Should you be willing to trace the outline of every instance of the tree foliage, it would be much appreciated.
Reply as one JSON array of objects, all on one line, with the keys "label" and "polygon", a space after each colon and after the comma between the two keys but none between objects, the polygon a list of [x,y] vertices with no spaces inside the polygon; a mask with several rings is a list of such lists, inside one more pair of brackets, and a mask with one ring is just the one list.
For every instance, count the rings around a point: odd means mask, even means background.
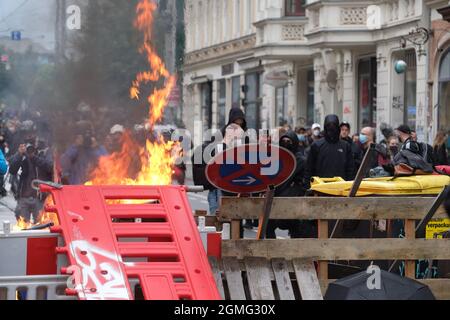
[{"label": "tree foliage", "polygon": [[[151,85],[142,91],[141,101],[132,101],[129,97],[129,88],[137,73],[148,69],[148,63],[138,50],[142,41],[142,36],[134,27],[135,11],[138,0],[117,1],[105,0],[89,1],[83,12],[82,29],[73,37],[69,37],[67,45],[74,54],[55,63],[51,57],[47,64],[41,56],[31,51],[21,54],[13,54],[11,60],[12,68],[9,73],[13,76],[9,80],[0,68],[0,94],[8,81],[7,99],[10,106],[19,106],[24,100],[29,106],[38,108],[56,121],[70,121],[77,116],[77,106],[82,102],[88,104],[104,126],[119,123],[129,126],[142,121],[148,115],[148,104],[145,98],[152,89]],[[156,14],[153,44],[161,54],[164,50],[164,20]]]}]

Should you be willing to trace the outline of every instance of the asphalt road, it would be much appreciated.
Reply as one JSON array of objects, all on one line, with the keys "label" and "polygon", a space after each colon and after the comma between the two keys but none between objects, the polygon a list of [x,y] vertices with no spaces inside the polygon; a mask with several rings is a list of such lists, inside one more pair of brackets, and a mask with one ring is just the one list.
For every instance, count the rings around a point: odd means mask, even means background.
[{"label": "asphalt road", "polygon": [[9,194],[7,195],[9,196],[0,199],[0,231],[3,230],[3,222],[6,221],[10,221],[11,223],[15,223],[15,218],[14,211],[13,211],[16,205],[16,202],[14,198]]}]

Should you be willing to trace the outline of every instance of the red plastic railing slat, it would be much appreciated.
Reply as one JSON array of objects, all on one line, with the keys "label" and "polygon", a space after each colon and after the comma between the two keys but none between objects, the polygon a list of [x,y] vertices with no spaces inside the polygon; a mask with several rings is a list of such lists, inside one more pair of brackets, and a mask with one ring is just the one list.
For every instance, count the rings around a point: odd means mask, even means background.
[{"label": "red plastic railing slat", "polygon": [[[184,187],[174,186],[161,187],[101,186],[65,186],[61,189],[51,189],[66,245],[66,248],[58,248],[57,253],[66,253],[72,268],[79,268],[83,282],[75,289],[80,299],[92,300],[97,299],[133,299],[127,278],[136,278],[140,280],[145,299],[185,299],[212,300],[221,299],[187,199]],[[129,204],[131,199],[145,199],[152,203],[140,204]],[[125,262],[129,258],[147,258],[149,262]],[[138,218],[148,220],[141,223],[127,222]],[[125,203],[115,204],[117,199],[123,199]]]},{"label": "red plastic railing slat", "polygon": [[116,236],[121,237],[171,237],[173,233],[168,223],[114,223],[113,228]]}]

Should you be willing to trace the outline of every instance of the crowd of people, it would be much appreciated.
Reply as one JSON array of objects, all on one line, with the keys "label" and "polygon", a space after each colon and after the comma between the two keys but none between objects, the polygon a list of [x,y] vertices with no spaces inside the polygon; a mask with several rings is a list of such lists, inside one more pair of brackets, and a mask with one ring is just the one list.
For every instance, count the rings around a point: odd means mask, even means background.
[{"label": "crowd of people", "polygon": [[[27,109],[1,109],[0,117],[0,196],[7,197],[6,183],[10,184],[12,193],[17,202],[15,213],[17,220],[22,220],[26,223],[38,223],[46,195],[41,194],[31,186],[33,180],[53,181],[69,185],[82,185],[89,181],[91,172],[97,165],[100,157],[120,151],[124,142],[124,135],[129,133],[123,125],[117,124],[108,129],[107,134],[99,133],[99,128],[88,114],[89,110],[84,106],[84,110],[77,110],[80,117],[74,117],[73,121],[61,124],[63,128],[64,137],[55,136],[54,128],[59,123],[52,123],[53,129],[40,112]],[[137,125],[131,131],[135,141],[143,146],[149,134],[144,125]],[[57,143],[58,139],[67,142],[62,145]]]},{"label": "crowd of people", "polygon": [[[449,139],[446,132],[440,131],[436,136],[433,146],[417,141],[417,134],[407,125],[402,125],[395,129],[383,125],[381,129],[384,139],[377,144],[376,137],[376,128],[368,127],[362,128],[359,133],[351,134],[352,129],[349,123],[340,121],[337,115],[329,115],[325,118],[324,127],[317,123],[308,128],[299,127],[294,129],[288,126],[278,128],[279,134],[279,145],[290,151],[296,157],[296,166],[294,174],[283,185],[276,187],[275,196],[282,197],[293,197],[306,195],[312,177],[330,178],[341,177],[348,181],[353,181],[369,148],[373,143],[376,152],[370,153],[367,160],[369,169],[364,177],[377,177],[422,174],[431,174],[435,171],[444,173],[437,168],[449,165]],[[232,147],[234,142],[246,136],[245,132],[248,130],[244,112],[240,109],[232,109],[229,118],[229,122],[223,129],[223,140],[221,149]],[[317,235],[317,228],[313,222],[303,221],[282,221],[270,220],[267,232],[267,238],[275,238],[275,228],[287,229],[292,238],[309,237]],[[228,195],[211,184],[205,176],[205,167],[208,163],[193,164],[193,176],[195,185],[203,185],[205,189],[209,191],[208,201],[210,214],[215,215],[219,207],[219,200],[223,194]],[[214,141],[207,141],[195,152],[204,152]],[[251,228],[256,226],[257,221],[247,221],[243,227]],[[240,127],[240,133],[236,134],[236,127]]]},{"label": "crowd of people", "polygon": [[[119,152],[123,149],[123,145],[131,141],[143,147],[147,140],[155,140],[155,133],[149,131],[145,124],[139,124],[127,129],[124,125],[118,124],[102,128],[105,124],[94,125],[94,117],[86,106],[77,109],[70,123],[52,123],[52,126],[61,125],[64,136],[55,135],[49,122],[40,112],[27,109],[0,110],[0,196],[6,196],[5,181],[11,185],[11,191],[17,201],[16,218],[21,218],[27,222],[36,222],[43,205],[44,196],[32,188],[31,182],[35,179],[58,182],[63,184],[80,185],[89,181],[92,170],[97,167],[100,157]],[[276,188],[276,196],[289,197],[304,196],[310,187],[311,177],[317,176],[322,178],[341,177],[349,181],[354,179],[366,153],[372,143],[376,144],[376,151],[369,160],[370,170],[367,175],[371,177],[388,176],[411,173],[431,173],[440,166],[447,166],[449,162],[449,140],[447,132],[439,131],[432,146],[418,141],[416,133],[406,125],[402,125],[394,130],[385,125],[380,128],[385,139],[376,143],[376,128],[367,127],[352,135],[352,129],[349,123],[340,121],[336,115],[328,115],[323,127],[317,123],[308,128],[299,127],[294,129],[288,126],[278,128],[279,144],[293,154],[296,160],[295,172],[288,181]],[[227,125],[221,130],[223,140],[220,150],[213,150],[213,154],[232,146],[241,138],[247,139],[244,143],[248,143],[246,116],[240,108],[233,108],[230,112]],[[208,181],[205,174],[206,162],[198,163],[193,162],[193,172],[194,184],[203,186],[208,192],[209,214],[215,214],[218,210],[221,196],[230,194],[219,190]],[[268,238],[275,237],[275,228],[288,228],[292,237],[300,237],[312,234],[314,227],[310,225],[300,225],[302,222],[271,221],[268,228]],[[174,171],[179,184],[184,184],[186,167],[185,162],[177,165]],[[213,141],[207,141],[193,152],[203,152]],[[268,134],[257,137],[261,143],[272,138]],[[257,222],[247,221],[246,227],[253,227]],[[133,165],[139,172],[140,162]],[[131,157],[139,162],[139,157]],[[170,134],[163,138],[171,139]],[[66,142],[61,145],[57,140]]]}]

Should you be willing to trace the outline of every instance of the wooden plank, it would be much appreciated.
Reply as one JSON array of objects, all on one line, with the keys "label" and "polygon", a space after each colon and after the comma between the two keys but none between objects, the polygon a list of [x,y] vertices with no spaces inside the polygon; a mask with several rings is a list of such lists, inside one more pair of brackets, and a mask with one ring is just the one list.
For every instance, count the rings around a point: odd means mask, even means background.
[{"label": "wooden plank", "polygon": [[[415,279],[418,281],[428,286],[432,291],[435,296],[437,300],[450,300],[450,279]],[[334,279],[323,280],[319,280],[322,291],[322,294],[325,295],[329,284],[337,280]]]},{"label": "wooden plank", "polygon": [[[405,238],[409,240],[410,239],[414,239],[415,237],[415,220],[409,220],[409,219],[405,221]],[[406,260],[405,263],[405,276],[410,278],[415,279],[416,268],[415,267],[415,261],[413,260]]]},{"label": "wooden plank", "polygon": [[233,240],[237,240],[241,238],[240,231],[241,225],[241,221],[239,220],[235,220],[231,221],[231,239]]},{"label": "wooden plank", "polygon": [[270,276],[269,267],[269,262],[267,259],[251,257],[249,257],[244,260],[246,268],[249,289],[251,297],[251,300],[275,300]]},{"label": "wooden plank", "polygon": [[[319,239],[328,239],[329,230],[328,225],[329,227],[328,221],[324,220],[319,220],[318,223],[318,235]],[[322,279],[328,279],[328,261],[319,261],[319,278]]]},{"label": "wooden plank", "polygon": [[223,264],[223,268],[227,282],[230,296],[230,300],[246,300],[241,270],[239,262],[236,258],[228,258],[226,257],[222,259]]},{"label": "wooden plank", "polygon": [[416,239],[412,240],[404,239],[298,239],[290,239],[288,240],[239,240],[235,241],[231,240],[222,242],[222,255],[227,256],[236,257],[242,259],[245,257],[282,258],[290,259],[299,258],[304,258],[316,261],[325,260],[411,260],[422,259],[445,260],[450,260],[450,239]]},{"label": "wooden plank", "polygon": [[441,300],[450,300],[450,279],[428,279],[424,280],[417,280],[429,286],[436,298],[436,299]]},{"label": "wooden plank", "polygon": [[[432,204],[434,199],[433,197],[364,197],[360,198],[328,197],[299,197],[295,198],[275,198],[273,204],[271,215],[271,219],[295,219],[314,220],[318,219],[327,220],[369,220],[392,219],[411,219],[420,220],[425,216]],[[263,211],[264,198],[232,198],[222,197],[222,206],[219,214],[221,218],[226,220],[241,219],[258,219],[259,213]],[[436,214],[435,218],[443,218],[447,217],[442,206]]]},{"label": "wooden plank", "polygon": [[278,291],[281,300],[295,300],[295,297],[288,269],[288,264],[285,259],[273,259],[271,262]]},{"label": "wooden plank", "polygon": [[218,220],[216,216],[206,216],[200,215],[198,216],[194,216],[194,218],[197,224],[198,224],[198,218],[201,217],[205,217],[205,226],[209,226],[213,227],[217,226]]},{"label": "wooden plank", "polygon": [[293,259],[293,263],[298,285],[299,287],[302,298],[302,300],[324,300],[321,292],[321,288],[313,262],[310,260]]},{"label": "wooden plank", "polygon": [[217,286],[217,287],[222,298],[223,299],[225,299],[225,295],[224,290],[222,278],[222,271],[220,267],[219,261],[214,257],[209,257],[209,260],[212,270]]}]

